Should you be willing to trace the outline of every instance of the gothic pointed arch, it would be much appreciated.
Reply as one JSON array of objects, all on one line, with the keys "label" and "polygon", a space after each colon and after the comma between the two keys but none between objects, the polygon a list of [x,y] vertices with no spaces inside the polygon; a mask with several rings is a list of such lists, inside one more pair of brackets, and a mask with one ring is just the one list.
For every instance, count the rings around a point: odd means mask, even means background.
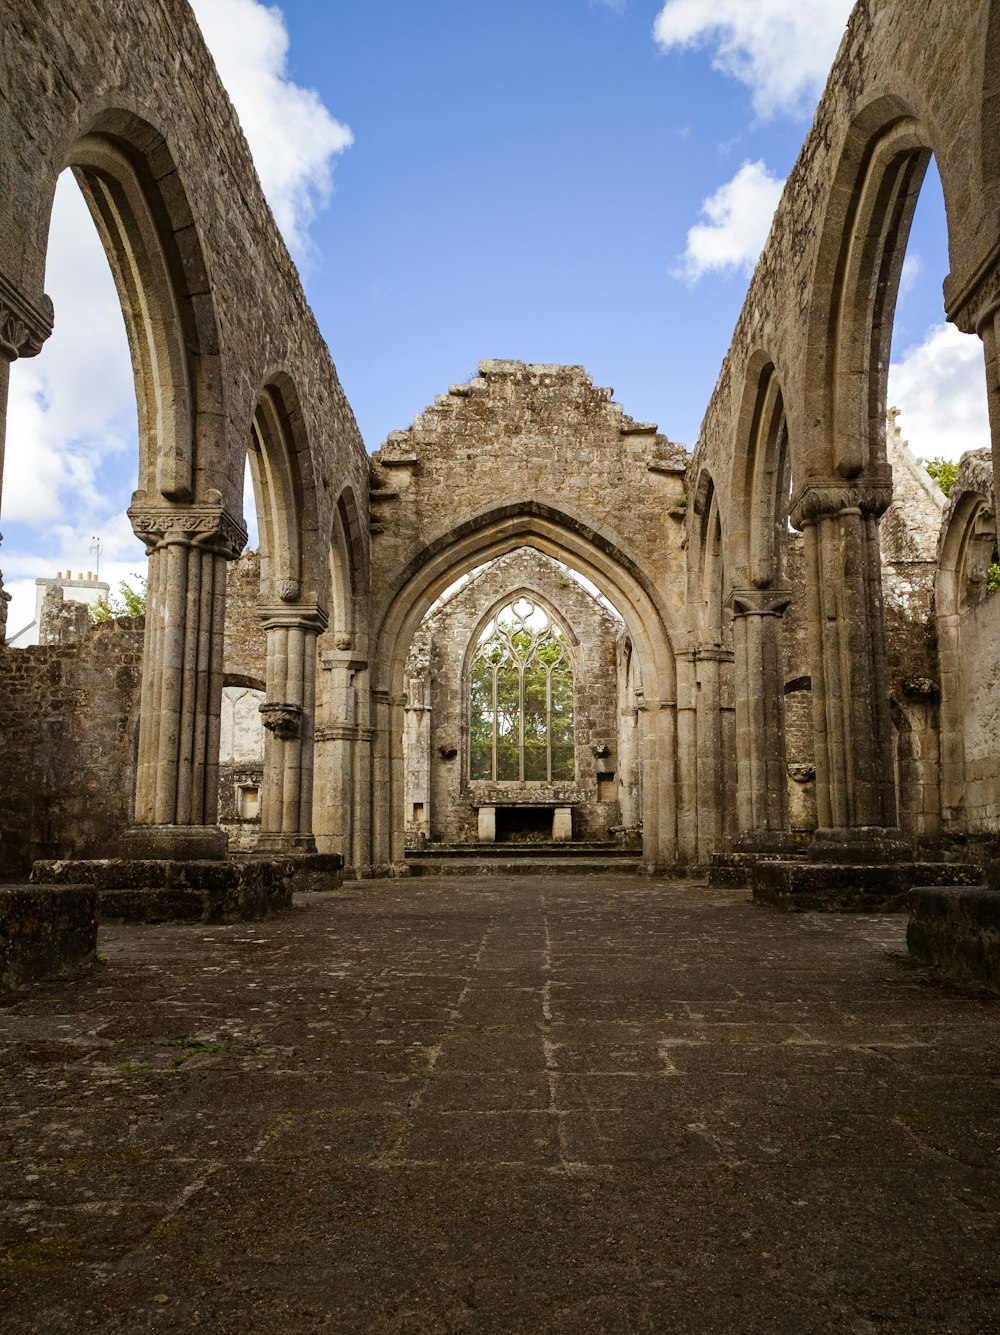
[{"label": "gothic pointed arch", "polygon": [[132,112],[110,107],[96,115],[67,148],[64,165],[72,169],[102,240],[119,293],[134,369],[139,419],[139,490],[148,497],[186,503],[210,487],[217,488],[234,509],[230,474],[218,452],[218,423],[224,419],[223,379],[219,371],[220,337],[211,280],[184,182],[164,134]]}]

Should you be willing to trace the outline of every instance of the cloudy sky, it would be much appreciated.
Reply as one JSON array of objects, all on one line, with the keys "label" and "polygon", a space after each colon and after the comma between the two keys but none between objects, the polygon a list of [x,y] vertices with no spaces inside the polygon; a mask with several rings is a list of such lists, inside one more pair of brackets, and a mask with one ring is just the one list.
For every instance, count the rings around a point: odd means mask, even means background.
[{"label": "cloudy sky", "polygon": [[[283,0],[196,0],[193,6],[251,146],[265,192],[293,255],[370,450],[488,356],[583,364],[636,418],[655,422],[672,438],[692,446],[784,179],[796,158],[852,6],[848,0],[509,0],[502,7],[459,0]],[[71,178],[57,192],[46,286],[56,306],[56,330],[41,356],[13,367],[0,558],[12,603],[10,632],[33,618],[35,576],[94,569],[93,540],[101,538],[101,573],[115,584],[146,565],[124,514],[136,476],[135,402],[125,335],[111,279],[92,224]],[[930,171],[911,236],[895,330],[889,400],[901,407],[900,427],[919,456],[952,456],[987,443],[981,346],[943,323],[941,293],[947,258],[941,186]]]}]

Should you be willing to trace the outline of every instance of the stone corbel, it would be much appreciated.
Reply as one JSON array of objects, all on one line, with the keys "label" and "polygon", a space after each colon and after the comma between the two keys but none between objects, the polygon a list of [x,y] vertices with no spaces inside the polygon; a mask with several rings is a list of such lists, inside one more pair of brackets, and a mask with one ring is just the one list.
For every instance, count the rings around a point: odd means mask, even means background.
[{"label": "stone corbel", "polygon": [[40,305],[35,305],[0,273],[0,356],[12,361],[20,357],[31,357],[37,355],[52,332],[54,320],[53,304],[47,295],[43,295]]},{"label": "stone corbel", "polygon": [[202,502],[181,506],[169,506],[150,500],[147,492],[134,492],[128,515],[136,536],[146,544],[147,556],[164,546],[178,543],[214,551],[230,560],[239,556],[247,542],[247,530],[243,521],[230,514],[225,508],[219,491],[210,488]]},{"label": "stone corbel", "polygon": [[294,704],[273,702],[261,704],[258,709],[262,717],[263,726],[281,740],[290,740],[300,735],[303,713],[302,707]]}]

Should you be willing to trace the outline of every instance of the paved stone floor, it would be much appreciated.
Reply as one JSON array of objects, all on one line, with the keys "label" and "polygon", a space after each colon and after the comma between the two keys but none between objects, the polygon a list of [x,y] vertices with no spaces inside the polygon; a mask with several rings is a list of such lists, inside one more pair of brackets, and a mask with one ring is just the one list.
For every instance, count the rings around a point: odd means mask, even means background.
[{"label": "paved stone floor", "polygon": [[0,1012],[3,1213],[0,1217],[0,1326],[4,1331],[443,1332],[987,1332],[999,1328],[1000,1005],[933,983],[905,960],[902,918],[789,915],[750,905],[743,894],[667,882],[561,877],[367,883],[299,900],[295,912],[263,923],[222,927],[119,927],[102,931],[103,964],[88,981],[48,986]]}]

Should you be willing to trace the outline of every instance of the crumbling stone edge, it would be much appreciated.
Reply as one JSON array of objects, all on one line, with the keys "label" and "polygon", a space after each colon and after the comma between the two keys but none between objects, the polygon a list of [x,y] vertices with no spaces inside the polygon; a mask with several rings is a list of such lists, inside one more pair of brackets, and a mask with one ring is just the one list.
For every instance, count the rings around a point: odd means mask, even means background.
[{"label": "crumbling stone edge", "polygon": [[9,996],[34,983],[60,977],[73,977],[85,972],[95,963],[99,917],[99,894],[92,886],[74,884],[53,886],[13,885],[0,886],[0,996]]}]

